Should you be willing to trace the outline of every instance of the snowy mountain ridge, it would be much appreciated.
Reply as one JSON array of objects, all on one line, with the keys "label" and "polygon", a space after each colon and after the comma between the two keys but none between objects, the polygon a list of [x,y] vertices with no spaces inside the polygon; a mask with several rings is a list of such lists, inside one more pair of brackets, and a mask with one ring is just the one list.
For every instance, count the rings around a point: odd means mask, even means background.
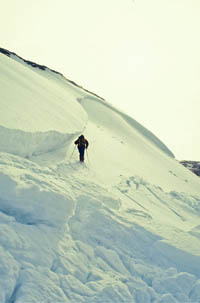
[{"label": "snowy mountain ridge", "polygon": [[[38,64],[31,61],[26,60],[19,56],[14,53],[2,48],[0,48],[0,53],[4,54],[5,55],[26,66],[30,67],[30,68],[49,80],[53,78],[53,80],[59,80],[59,85],[63,81],[65,86],[68,85],[72,84],[72,88],[73,87],[80,89],[79,92],[82,91],[88,93],[87,96],[92,97],[97,97],[99,102],[102,101],[107,104],[107,106],[121,114],[123,114],[122,113],[107,102],[101,97],[85,89],[74,82],[70,80],[65,78],[62,74],[43,65]],[[124,117],[127,121],[131,121],[128,123],[134,124],[134,127],[140,131],[147,139],[151,138],[151,142],[152,142],[171,156],[174,157],[174,156],[170,150],[154,135],[140,124],[125,114],[124,113]],[[79,95],[79,99],[78,97],[76,101],[81,100],[82,95]],[[45,73],[43,72],[46,71]],[[37,94],[36,97],[37,99]]]},{"label": "snowy mountain ridge", "polygon": [[[4,303],[69,303],[135,303],[200,302],[200,256],[199,252],[200,236],[199,220],[200,208],[200,179],[176,161],[165,145],[137,122],[98,97],[69,82],[60,75],[47,69],[41,70],[17,59],[0,54],[0,90],[1,94],[0,115],[0,248],[1,259],[0,274],[0,302]],[[82,132],[90,142],[84,165],[79,163],[77,152],[74,148],[74,139]]]},{"label": "snowy mountain ridge", "polygon": [[61,76],[68,82],[81,89],[82,89],[90,94],[91,94],[103,100],[104,100],[103,98],[88,90],[82,87],[75,82],[69,79],[66,79],[64,75],[63,74],[48,67],[44,65],[38,64],[29,60],[27,60],[21,57],[15,53],[8,50],[0,47],[0,53],[1,53],[19,62],[24,63],[30,67],[34,67],[32,68],[37,69],[44,71],[49,71],[57,75]]}]

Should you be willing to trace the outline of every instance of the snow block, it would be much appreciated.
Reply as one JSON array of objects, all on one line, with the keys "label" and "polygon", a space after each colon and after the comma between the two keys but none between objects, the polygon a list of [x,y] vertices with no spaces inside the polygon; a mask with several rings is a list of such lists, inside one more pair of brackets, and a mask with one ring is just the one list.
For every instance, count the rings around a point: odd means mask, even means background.
[{"label": "snow block", "polygon": [[12,256],[9,252],[5,251],[0,245],[0,261],[1,259],[0,266],[0,302],[7,302],[8,299],[11,298],[12,294],[14,291],[19,273],[20,266]]},{"label": "snow block", "polygon": [[22,224],[32,225],[43,224],[60,227],[64,226],[72,214],[73,212],[75,203],[73,197],[69,194],[64,193],[57,187],[52,188],[52,184],[46,180],[45,175],[42,179],[37,177],[34,173],[28,172],[21,169],[13,168],[13,172],[10,176],[5,172],[0,172],[0,211],[4,214],[13,217],[18,222]]},{"label": "snow block", "polygon": [[190,294],[190,298],[191,302],[195,303],[196,302],[200,302],[200,280],[198,280],[196,284],[195,284],[193,289],[192,290]]},{"label": "snow block", "polygon": [[21,130],[9,129],[0,126],[0,141],[1,143],[0,148],[0,152],[5,152],[27,158],[29,158],[32,156],[36,156],[45,153],[54,151],[64,146],[68,146],[76,135],[74,134],[60,133],[56,131],[40,132],[30,133],[32,132],[26,132]]},{"label": "snow block", "polygon": [[20,283],[16,292],[14,300],[11,302],[21,303],[25,303],[29,302],[33,303],[44,302],[56,302],[69,303],[70,301],[66,297],[59,284],[59,280],[56,275],[48,270],[39,267],[35,269],[27,269],[23,270],[20,274]]}]

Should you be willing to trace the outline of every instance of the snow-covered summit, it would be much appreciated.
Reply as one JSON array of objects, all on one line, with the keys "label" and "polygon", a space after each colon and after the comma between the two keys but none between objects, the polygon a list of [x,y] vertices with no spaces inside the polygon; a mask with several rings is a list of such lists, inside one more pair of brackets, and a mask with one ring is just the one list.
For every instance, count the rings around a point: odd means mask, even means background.
[{"label": "snow-covered summit", "polygon": [[[80,303],[135,303],[200,302],[200,256],[199,249],[200,179],[175,160],[172,153],[159,139],[133,119],[104,100],[63,77],[62,75],[46,67],[27,61],[8,51],[0,49],[0,92],[1,96],[0,109],[0,251],[1,258],[0,274],[0,302],[4,303]],[[84,165],[78,162],[78,155],[74,147],[74,139],[83,132],[89,142]]]}]

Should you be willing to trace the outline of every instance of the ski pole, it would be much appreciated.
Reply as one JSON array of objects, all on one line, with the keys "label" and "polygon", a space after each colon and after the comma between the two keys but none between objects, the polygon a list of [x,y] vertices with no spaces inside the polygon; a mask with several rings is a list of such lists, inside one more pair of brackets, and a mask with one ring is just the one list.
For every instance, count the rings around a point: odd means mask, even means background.
[{"label": "ski pole", "polygon": [[88,153],[87,148],[86,151],[87,156],[88,160],[89,165],[90,163]]},{"label": "ski pole", "polygon": [[71,159],[75,150],[76,146],[75,145],[72,153],[69,159]]}]

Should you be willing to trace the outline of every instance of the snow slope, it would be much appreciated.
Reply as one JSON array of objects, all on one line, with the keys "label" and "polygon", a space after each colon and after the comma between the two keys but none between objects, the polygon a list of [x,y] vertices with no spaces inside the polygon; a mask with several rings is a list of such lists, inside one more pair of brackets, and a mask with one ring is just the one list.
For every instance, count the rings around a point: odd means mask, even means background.
[{"label": "snow slope", "polygon": [[[52,72],[48,69],[43,76],[39,73],[39,69],[27,68],[28,65],[20,64],[16,61],[0,53],[0,61],[1,77],[0,81],[1,99],[0,107],[1,117],[0,139],[1,143],[1,151],[10,152],[14,154],[25,156],[29,156],[36,153],[46,152],[50,149],[54,149],[68,141],[79,133],[84,127],[87,120],[87,115],[75,101],[79,97],[83,94],[74,88],[69,84],[62,85],[62,82],[56,74],[57,78],[51,76]],[[20,148],[23,144],[24,148]]]},{"label": "snow slope", "polygon": [[[147,303],[200,302],[200,227],[199,223],[200,205],[200,179],[174,159],[173,155],[163,143],[151,133],[130,117],[95,95],[75,85],[59,74],[45,67],[41,69],[28,64],[14,54],[7,56],[0,54],[0,92],[1,96],[0,111],[0,250],[1,257],[0,270],[0,302],[13,303],[83,303]],[[74,147],[74,139],[83,132],[90,143],[84,164],[79,163],[78,154]]]}]

